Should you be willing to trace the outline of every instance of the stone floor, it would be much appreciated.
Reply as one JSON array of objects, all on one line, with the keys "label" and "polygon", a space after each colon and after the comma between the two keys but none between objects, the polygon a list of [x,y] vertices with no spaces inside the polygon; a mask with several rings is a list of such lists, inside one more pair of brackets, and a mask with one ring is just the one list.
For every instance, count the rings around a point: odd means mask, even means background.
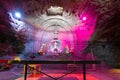
[{"label": "stone floor", "polygon": [[[120,69],[114,69],[102,67],[101,68],[94,70],[91,69],[87,70],[87,77],[88,77],[90,76],[94,78],[96,79],[91,79],[93,78],[89,79],[87,78],[87,80],[120,80]],[[0,80],[23,80],[22,76],[23,78],[23,67],[21,66],[16,66],[18,67],[14,67],[9,70],[4,71],[0,71]],[[54,76],[66,73],[67,71],[68,70],[64,70],[60,69],[62,70],[56,69],[44,69],[43,67],[42,71],[46,73],[50,74]],[[82,75],[82,71],[81,73],[82,70],[79,70],[69,75],[69,77],[72,76],[71,79],[69,79],[71,78],[66,78],[66,77],[63,79],[61,80],[72,80],[72,79],[75,80],[81,80],[77,78],[78,79],[74,78],[77,76],[81,76]],[[33,79],[34,78],[36,77],[30,78],[27,80],[51,80],[53,79],[48,79],[38,76],[37,77],[36,79]],[[31,75],[29,72],[28,74],[28,78],[30,74]],[[38,75],[43,75],[44,74],[40,74]],[[62,79],[60,79],[58,79],[60,80]],[[53,75],[54,74],[56,75]]]},{"label": "stone floor", "polygon": [[[116,69],[110,68],[106,65],[104,64],[99,64],[101,65],[97,65],[96,69],[93,70],[93,67],[89,67],[89,69],[87,69],[87,80],[120,80],[120,69]],[[0,71],[0,80],[24,80],[23,77],[23,65],[21,64],[13,64],[11,69],[9,70]],[[48,64],[46,65],[47,64],[42,64],[42,66],[41,71],[42,71],[53,76],[59,76],[59,75],[67,73],[68,71],[65,67],[65,65],[61,65],[57,64],[59,65],[53,64],[52,66]],[[67,78],[65,77],[62,79],[58,79],[61,80],[82,80],[82,70],[81,66],[78,67],[81,68],[77,71],[67,76]],[[41,60],[39,59],[43,60],[45,59],[49,60],[53,59],[57,60],[55,59],[60,59],[62,60],[69,57],[72,60],[75,58],[67,55],[68,56],[58,56],[60,57],[47,55],[45,56],[39,56],[34,59],[37,60]],[[37,74],[37,76],[35,77],[31,77],[29,76],[33,74],[30,74],[29,71],[27,75],[29,79],[26,80],[51,80],[51,78],[46,78],[45,75],[42,74]],[[28,60],[30,59],[31,60],[29,57],[26,56],[22,57]],[[4,57],[3,59],[5,59]],[[40,76],[42,75],[42,77]]]}]

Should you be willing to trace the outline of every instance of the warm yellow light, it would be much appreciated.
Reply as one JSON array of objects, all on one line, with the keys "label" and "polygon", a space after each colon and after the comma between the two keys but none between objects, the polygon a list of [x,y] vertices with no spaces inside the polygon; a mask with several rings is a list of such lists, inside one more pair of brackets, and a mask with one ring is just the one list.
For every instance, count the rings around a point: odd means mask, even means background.
[{"label": "warm yellow light", "polygon": [[19,61],[21,61],[21,58],[19,57],[15,57],[14,60]]}]

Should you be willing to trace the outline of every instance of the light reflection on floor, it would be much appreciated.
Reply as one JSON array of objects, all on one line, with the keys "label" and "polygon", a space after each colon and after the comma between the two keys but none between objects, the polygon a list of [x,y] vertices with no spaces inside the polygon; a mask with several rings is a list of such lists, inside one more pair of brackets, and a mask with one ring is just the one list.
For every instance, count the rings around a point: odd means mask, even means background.
[{"label": "light reflection on floor", "polygon": [[[43,80],[42,77],[48,77],[42,74],[37,74],[36,76],[32,75],[29,75],[27,78],[27,80]],[[75,79],[73,80],[83,80],[83,75],[81,74],[70,74],[66,76],[65,77],[67,77],[71,78],[75,77]],[[86,80],[100,80],[96,78],[96,77],[89,74],[86,75]],[[61,74],[57,73],[59,74],[47,74],[54,77],[59,77],[65,74]],[[19,78],[15,80],[23,80],[23,77]],[[57,80],[61,80],[61,79],[64,80],[64,77],[62,78]],[[68,80],[67,78],[65,79]],[[48,79],[47,78],[47,80],[48,80]],[[52,80],[52,79],[51,78],[51,80]]]}]

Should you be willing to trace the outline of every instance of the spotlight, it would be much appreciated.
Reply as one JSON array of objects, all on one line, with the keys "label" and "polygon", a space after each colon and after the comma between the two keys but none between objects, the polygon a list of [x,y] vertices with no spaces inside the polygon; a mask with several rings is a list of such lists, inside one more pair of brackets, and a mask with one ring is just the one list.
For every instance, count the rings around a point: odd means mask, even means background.
[{"label": "spotlight", "polygon": [[18,12],[16,12],[15,15],[16,16],[14,17],[21,18],[21,14]]},{"label": "spotlight", "polygon": [[82,20],[84,21],[88,18],[85,17],[83,17]]}]

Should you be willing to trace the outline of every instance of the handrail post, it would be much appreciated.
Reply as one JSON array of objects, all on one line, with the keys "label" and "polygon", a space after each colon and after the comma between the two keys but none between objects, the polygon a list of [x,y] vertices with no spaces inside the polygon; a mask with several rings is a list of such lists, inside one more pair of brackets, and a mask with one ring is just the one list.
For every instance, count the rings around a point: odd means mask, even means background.
[{"label": "handrail post", "polygon": [[24,64],[24,80],[27,80],[27,64]]},{"label": "handrail post", "polygon": [[87,64],[83,63],[83,80],[86,80],[86,65]]}]

